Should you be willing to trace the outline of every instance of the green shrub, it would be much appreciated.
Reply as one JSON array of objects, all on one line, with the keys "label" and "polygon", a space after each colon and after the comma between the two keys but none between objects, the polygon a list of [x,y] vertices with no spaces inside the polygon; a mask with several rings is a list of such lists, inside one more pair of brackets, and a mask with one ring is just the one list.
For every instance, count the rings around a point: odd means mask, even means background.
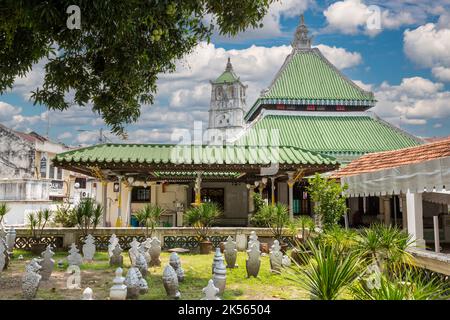
[{"label": "green shrub", "polygon": [[209,202],[205,202],[193,207],[186,212],[184,216],[185,220],[187,224],[194,227],[201,241],[207,240],[209,229],[216,219],[222,214],[219,205],[215,203]]}]

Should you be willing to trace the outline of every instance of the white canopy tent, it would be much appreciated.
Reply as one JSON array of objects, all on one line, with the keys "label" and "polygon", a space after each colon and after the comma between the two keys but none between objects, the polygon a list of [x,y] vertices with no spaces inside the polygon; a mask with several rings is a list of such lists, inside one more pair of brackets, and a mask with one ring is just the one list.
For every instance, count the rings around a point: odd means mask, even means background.
[{"label": "white canopy tent", "polygon": [[[351,197],[364,196],[375,196],[412,193],[420,193],[427,192],[427,196],[432,202],[449,203],[449,195],[445,188],[450,188],[450,157],[445,157],[414,164],[409,164],[393,168],[384,169],[371,172],[348,176],[341,176],[341,183],[349,185],[347,192]],[[439,195],[431,196],[429,192],[443,192]]]}]

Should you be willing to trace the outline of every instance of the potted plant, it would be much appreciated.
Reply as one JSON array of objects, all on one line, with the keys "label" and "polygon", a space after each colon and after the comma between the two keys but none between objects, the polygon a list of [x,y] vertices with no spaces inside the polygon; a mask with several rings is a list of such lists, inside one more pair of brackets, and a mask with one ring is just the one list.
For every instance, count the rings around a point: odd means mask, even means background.
[{"label": "potted plant", "polygon": [[76,223],[78,228],[84,236],[87,236],[91,231],[95,231],[96,228],[101,221],[101,218],[103,214],[103,207],[99,204],[92,198],[83,198],[79,203],[73,210],[76,219]]},{"label": "potted plant", "polygon": [[211,226],[218,217],[222,214],[219,207],[216,203],[208,202],[190,208],[185,214],[185,218],[187,223],[195,228],[199,238],[200,254],[208,254],[212,249],[212,244],[208,238],[209,231]]},{"label": "potted plant", "polygon": [[75,227],[77,224],[77,219],[74,211],[71,207],[69,203],[66,204],[58,205],[56,210],[54,214],[53,222],[58,225],[64,227],[69,227],[67,228]]},{"label": "potted plant", "polygon": [[290,221],[289,212],[287,206],[278,202],[277,204],[263,205],[260,209],[255,215],[252,219],[255,224],[259,226],[263,226],[269,228],[272,232],[274,238],[278,240],[282,248],[282,252],[286,250],[287,246],[283,239],[284,229],[289,225]]},{"label": "potted plant", "polygon": [[2,225],[4,218],[6,215],[10,210],[9,206],[5,202],[1,202],[3,203],[0,203],[0,226]]},{"label": "potted plant", "polygon": [[[146,238],[152,237],[155,228],[160,222],[161,215],[165,213],[166,210],[161,207],[157,205],[147,204],[141,209],[136,212],[135,216],[141,226],[144,226],[146,229]],[[150,233],[148,232],[150,228]]]},{"label": "potted plant", "polygon": [[40,210],[35,213],[29,213],[28,216],[29,225],[33,241],[30,245],[31,252],[37,255],[41,253],[41,252],[45,250],[47,244],[44,242],[42,240],[44,229],[48,221],[50,220],[52,213],[49,209],[43,209],[45,210]]}]

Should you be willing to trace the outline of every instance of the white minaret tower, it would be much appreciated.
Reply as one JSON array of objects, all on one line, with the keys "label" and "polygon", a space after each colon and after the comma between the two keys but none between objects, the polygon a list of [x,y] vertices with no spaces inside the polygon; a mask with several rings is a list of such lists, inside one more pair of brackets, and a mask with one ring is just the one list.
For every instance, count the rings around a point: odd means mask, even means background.
[{"label": "white minaret tower", "polygon": [[234,73],[230,58],[228,60],[225,71],[215,80],[210,82],[212,86],[209,114],[208,139],[210,144],[221,144],[233,138],[237,133],[243,129],[244,125],[244,118],[246,107],[245,97],[247,86],[242,84],[238,76]]}]

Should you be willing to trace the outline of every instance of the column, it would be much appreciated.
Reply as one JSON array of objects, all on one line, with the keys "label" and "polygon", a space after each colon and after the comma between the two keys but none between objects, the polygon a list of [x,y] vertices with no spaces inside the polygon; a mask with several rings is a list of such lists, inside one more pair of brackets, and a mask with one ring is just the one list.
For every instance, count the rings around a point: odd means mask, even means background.
[{"label": "column", "polygon": [[390,196],[387,196],[383,198],[384,212],[384,222],[387,226],[391,224],[391,211],[390,200]]},{"label": "column", "polygon": [[271,202],[273,206],[275,203],[275,181],[276,177],[270,177],[271,181]]},{"label": "column", "polygon": [[194,189],[195,191],[195,205],[197,206],[201,204],[201,188],[202,176],[202,172],[200,171],[197,172],[197,177],[196,177]]},{"label": "column", "polygon": [[122,180],[123,176],[118,176],[119,189],[118,194],[118,204],[117,215],[118,213],[117,219],[115,225],[117,227],[122,227],[121,207],[122,199],[121,200],[122,185]]},{"label": "column", "polygon": [[104,212],[103,211],[104,216],[103,219],[103,223],[104,227],[108,227],[111,226],[111,221],[107,221],[108,212],[107,197],[107,181],[101,181],[102,193],[102,204]]},{"label": "column", "polygon": [[409,234],[411,234],[413,242],[415,240],[415,246],[420,247],[425,247],[425,242],[423,239],[423,214],[422,193],[410,193],[408,189],[406,196],[407,221],[407,227]]},{"label": "column", "polygon": [[293,177],[294,173],[295,172],[287,172],[288,176],[288,190],[289,196],[288,194],[289,200],[288,199],[289,207],[289,215],[291,220],[293,220],[294,217],[293,212],[293,187],[295,182]]},{"label": "column", "polygon": [[130,226],[131,224],[131,204],[132,192],[133,186],[129,185],[127,188],[128,192],[127,203],[127,213],[126,226]]}]

